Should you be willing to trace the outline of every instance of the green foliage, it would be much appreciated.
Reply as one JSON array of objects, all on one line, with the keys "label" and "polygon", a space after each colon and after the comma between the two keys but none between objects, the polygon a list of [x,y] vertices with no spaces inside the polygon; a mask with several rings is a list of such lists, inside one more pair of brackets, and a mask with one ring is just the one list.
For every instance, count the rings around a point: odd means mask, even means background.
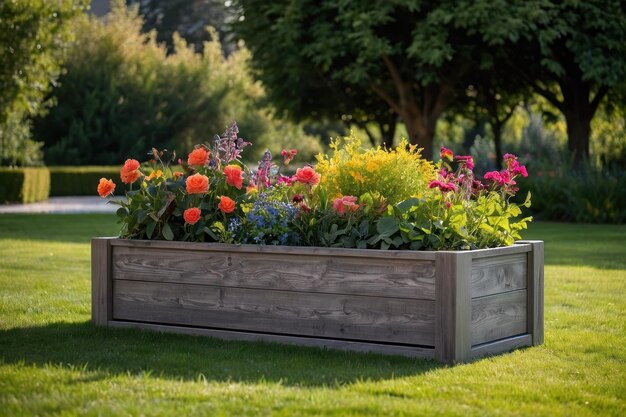
[{"label": "green foliage", "polygon": [[626,175],[623,170],[617,168],[601,170],[587,166],[574,170],[569,163],[559,167],[542,164],[533,166],[529,177],[519,183],[522,193],[531,189],[534,197],[532,211],[538,219],[577,222],[626,224]]},{"label": "green foliage", "polygon": [[70,166],[66,167],[56,166],[54,167],[49,167],[50,175],[50,196],[92,196],[100,178],[104,177],[109,178],[119,176],[120,167],[110,166]]},{"label": "green foliage", "polygon": [[260,102],[264,94],[262,87],[253,81],[247,69],[249,53],[242,48],[225,58],[215,32],[211,31],[212,40],[204,44],[203,53],[198,53],[175,34],[173,41],[174,52],[168,55],[164,46],[157,44],[154,33],[141,34],[143,21],[135,8],[127,9],[122,0],[117,0],[106,21],[85,17],[75,22],[76,42],[71,49],[65,62],[68,71],[60,78],[60,85],[53,93],[58,105],[44,118],[36,121],[36,133],[45,140],[45,161],[51,165],[100,165],[115,164],[128,157],[141,159],[152,146],[185,152],[191,150],[192,144],[210,139],[210,132],[223,130],[232,120],[238,119],[241,130],[249,137],[254,138],[255,149],[249,154],[252,159],[261,155],[271,142],[275,123],[269,111],[262,108]]},{"label": "green foliage", "polygon": [[50,193],[50,174],[47,168],[0,168],[0,184],[3,184],[0,188],[0,203],[29,203],[47,200]]},{"label": "green foliage", "polygon": [[72,38],[68,22],[82,11],[86,4],[86,0],[61,0],[57,1],[35,0],[23,0],[19,1],[1,1],[0,6],[0,165],[34,165],[41,161],[40,147],[31,140],[30,117],[43,114],[52,102],[46,99],[46,95],[57,80],[61,72],[61,61],[66,48]]}]

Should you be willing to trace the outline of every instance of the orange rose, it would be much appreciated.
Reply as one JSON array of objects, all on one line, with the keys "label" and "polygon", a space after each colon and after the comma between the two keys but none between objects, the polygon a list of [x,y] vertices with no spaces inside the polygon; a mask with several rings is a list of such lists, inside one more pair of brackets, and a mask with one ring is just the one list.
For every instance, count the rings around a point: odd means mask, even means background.
[{"label": "orange rose", "polygon": [[243,179],[243,175],[242,168],[237,165],[229,165],[224,168],[224,174],[226,178],[226,181],[228,185],[236,187],[238,189],[242,188]]},{"label": "orange rose", "polygon": [[295,177],[297,181],[304,184],[313,186],[318,184],[320,180],[320,174],[315,172],[314,168],[306,166],[306,167],[297,169]]},{"label": "orange rose", "polygon": [[101,178],[98,185],[97,190],[99,195],[103,198],[105,198],[114,192],[116,185],[112,180],[108,180],[105,178]]},{"label": "orange rose", "polygon": [[226,196],[221,196],[220,199],[220,204],[219,202],[218,207],[223,213],[227,214],[232,213],[235,209],[235,203],[233,200]]},{"label": "orange rose", "polygon": [[185,222],[191,225],[195,224],[196,223],[200,220],[201,216],[201,210],[198,208],[189,208],[184,211],[183,216]]},{"label": "orange rose", "polygon": [[121,168],[120,175],[122,182],[128,184],[134,183],[138,179],[140,175],[139,168],[140,164],[137,160],[133,159],[127,159],[125,162],[123,167]]},{"label": "orange rose", "polygon": [[196,148],[189,154],[187,162],[190,165],[198,165],[203,166],[208,164],[209,157],[209,153],[206,149],[202,148]]},{"label": "orange rose", "polygon": [[178,171],[174,171],[176,172],[173,172],[173,175],[175,179],[178,179],[183,176],[183,173]]},{"label": "orange rose", "polygon": [[190,176],[186,180],[186,189],[187,193],[192,194],[203,194],[208,191],[209,187],[208,177],[204,175],[200,174],[195,174]]}]

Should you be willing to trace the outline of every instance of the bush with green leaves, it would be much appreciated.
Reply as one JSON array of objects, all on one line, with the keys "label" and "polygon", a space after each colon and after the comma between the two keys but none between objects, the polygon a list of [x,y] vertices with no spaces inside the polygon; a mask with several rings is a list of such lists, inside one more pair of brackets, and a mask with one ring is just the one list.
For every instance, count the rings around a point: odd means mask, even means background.
[{"label": "bush with green leaves", "polygon": [[43,114],[54,101],[48,99],[47,94],[62,72],[61,62],[65,51],[73,37],[69,23],[77,14],[81,13],[88,3],[84,0],[21,0],[21,1],[0,1],[0,165],[23,166],[37,165],[41,163],[41,145],[32,140],[30,117]]},{"label": "bush with green leaves", "polygon": [[[77,40],[65,60],[66,70],[53,94],[57,104],[47,116],[36,121],[35,130],[38,136],[45,140],[45,162],[50,165],[110,165],[128,157],[141,159],[151,147],[189,152],[195,143],[211,140],[211,132],[224,130],[231,120],[238,120],[240,128],[245,135],[254,139],[254,148],[247,154],[250,162],[261,156],[283,129],[273,119],[271,110],[262,107],[264,89],[252,79],[248,69],[249,53],[244,47],[225,57],[215,31],[211,29],[212,40],[204,44],[203,52],[199,53],[175,33],[173,40],[173,52],[168,54],[165,45],[157,44],[155,32],[141,33],[143,20],[135,7],[127,8],[123,1],[116,0],[106,20],[85,16],[75,21],[74,28]],[[301,133],[299,137],[311,143],[311,154],[321,150],[315,141]]]}]

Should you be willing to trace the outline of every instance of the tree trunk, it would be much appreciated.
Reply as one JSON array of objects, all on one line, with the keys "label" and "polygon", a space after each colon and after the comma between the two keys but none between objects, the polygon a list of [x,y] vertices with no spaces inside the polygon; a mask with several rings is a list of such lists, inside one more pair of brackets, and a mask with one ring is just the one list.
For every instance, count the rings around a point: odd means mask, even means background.
[{"label": "tree trunk", "polygon": [[396,128],[397,122],[397,117],[393,117],[385,123],[384,121],[379,123],[379,127],[381,135],[382,140],[382,144],[386,149],[390,149],[393,147]]},{"label": "tree trunk", "polygon": [[494,136],[495,154],[495,165],[498,170],[501,170],[503,167],[503,163],[502,158],[503,160],[502,139],[502,125],[498,123],[494,123],[492,120],[491,126],[492,132]]},{"label": "tree trunk", "polygon": [[575,166],[580,166],[581,163],[589,158],[589,139],[591,131],[591,120],[595,112],[594,103],[597,100],[590,101],[590,84],[577,77],[570,76],[559,84],[563,95],[562,110],[566,120],[568,137],[568,150],[573,153]]}]

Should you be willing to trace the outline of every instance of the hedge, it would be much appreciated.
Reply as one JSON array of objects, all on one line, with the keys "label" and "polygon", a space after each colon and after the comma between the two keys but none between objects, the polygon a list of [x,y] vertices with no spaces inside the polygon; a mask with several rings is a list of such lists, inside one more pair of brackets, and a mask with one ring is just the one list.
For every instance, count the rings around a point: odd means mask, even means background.
[{"label": "hedge", "polygon": [[56,166],[54,167],[49,167],[51,179],[51,185],[50,196],[97,196],[97,187],[100,177],[113,178],[116,183],[120,186],[119,178],[120,166]]},{"label": "hedge", "polygon": [[50,171],[46,168],[0,168],[0,203],[29,203],[47,200],[50,193]]}]

